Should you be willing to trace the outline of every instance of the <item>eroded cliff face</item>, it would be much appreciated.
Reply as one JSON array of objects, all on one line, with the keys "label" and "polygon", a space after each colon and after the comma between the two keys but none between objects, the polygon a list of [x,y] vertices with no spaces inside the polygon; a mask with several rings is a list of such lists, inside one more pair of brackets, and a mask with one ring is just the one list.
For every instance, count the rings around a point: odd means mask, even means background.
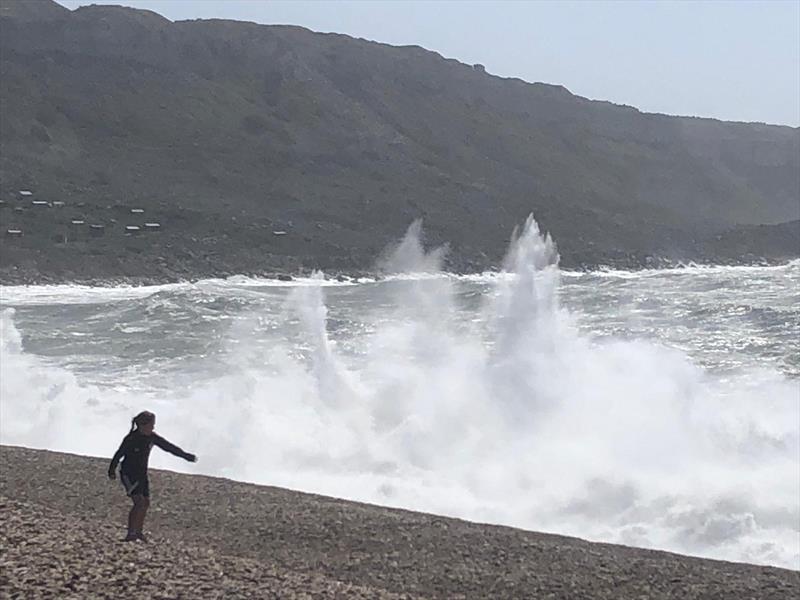
[{"label": "eroded cliff face", "polygon": [[[102,221],[113,233],[111,207],[140,206],[165,222],[160,244],[140,250],[140,259],[169,258],[179,250],[199,257],[205,251],[201,239],[213,239],[222,258],[252,251],[314,267],[333,263],[368,269],[378,250],[401,234],[413,219],[422,217],[431,243],[449,242],[455,267],[485,266],[499,261],[513,228],[530,212],[555,236],[566,264],[589,264],[648,254],[697,259],[710,238],[735,225],[787,222],[800,217],[800,131],[793,128],[645,114],[633,108],[586,100],[561,87],[500,78],[417,47],[395,47],[292,27],[225,21],[172,22],[152,12],[109,6],[90,6],[71,12],[47,0],[32,3],[4,2],[0,13],[1,197],[11,203],[17,190],[31,188],[41,198],[64,201],[71,215]],[[45,263],[65,218],[51,215],[35,217],[40,226],[25,233],[34,264]],[[111,269],[125,256],[120,245],[109,244],[92,255]],[[297,243],[274,239],[272,229],[288,230]],[[2,224],[23,218],[7,212]],[[67,248],[79,260],[83,249]]]}]

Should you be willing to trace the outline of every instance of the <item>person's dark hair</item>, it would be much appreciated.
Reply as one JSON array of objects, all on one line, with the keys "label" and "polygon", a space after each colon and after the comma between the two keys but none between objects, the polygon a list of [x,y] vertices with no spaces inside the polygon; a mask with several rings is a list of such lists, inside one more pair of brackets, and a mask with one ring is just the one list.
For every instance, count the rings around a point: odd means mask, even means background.
[{"label": "person's dark hair", "polygon": [[137,428],[148,424],[154,421],[155,417],[154,413],[147,411],[143,411],[132,418],[131,423],[131,431],[133,431],[135,427]]}]

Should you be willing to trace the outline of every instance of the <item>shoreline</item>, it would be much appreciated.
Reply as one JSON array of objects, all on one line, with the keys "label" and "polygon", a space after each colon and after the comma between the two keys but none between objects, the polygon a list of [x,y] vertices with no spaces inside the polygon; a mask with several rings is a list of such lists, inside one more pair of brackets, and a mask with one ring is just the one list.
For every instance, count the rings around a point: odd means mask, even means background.
[{"label": "shoreline", "polygon": [[[0,557],[0,581],[5,589],[22,589],[19,573],[26,573],[30,585],[49,585],[55,596],[73,593],[67,584],[98,597],[117,597],[123,587],[132,589],[143,573],[156,569],[170,579],[159,584],[188,592],[202,588],[206,597],[276,597],[401,597],[412,598],[539,597],[600,599],[745,597],[792,598],[800,594],[800,572],[782,568],[720,561],[485,524],[212,477],[151,470],[153,501],[146,528],[152,539],[151,544],[121,544],[128,503],[117,483],[105,478],[108,460],[2,444],[0,448],[0,538],[6,550]],[[134,560],[150,552],[153,560],[131,571],[129,580],[112,584],[101,575],[112,571],[117,562]],[[219,576],[199,580],[193,571],[211,561]],[[82,563],[91,563],[90,570],[73,570]],[[52,523],[60,523],[58,535],[53,535]],[[71,543],[73,535],[83,536],[81,543]]]},{"label": "shoreline", "polygon": [[[228,280],[236,278],[281,282],[289,282],[311,278],[315,272],[323,272],[325,281],[358,283],[364,280],[377,282],[391,277],[395,274],[382,272],[376,269],[334,269],[328,272],[324,269],[282,270],[271,270],[234,272],[226,271],[218,273],[193,275],[186,277],[164,275],[140,276],[74,277],[45,275],[33,276],[21,273],[17,276],[8,272],[0,272],[0,287],[75,285],[98,287],[140,287],[177,284],[191,284],[211,280]],[[695,268],[736,267],[749,268],[787,266],[800,260],[800,258],[770,259],[760,257],[752,260],[710,260],[706,261],[661,259],[648,263],[634,264],[600,263],[573,267],[559,266],[562,272],[587,274],[614,271],[636,273],[645,271],[676,270]],[[499,266],[493,265],[485,269],[465,270],[441,270],[437,274],[451,276],[468,276],[504,272]]]}]

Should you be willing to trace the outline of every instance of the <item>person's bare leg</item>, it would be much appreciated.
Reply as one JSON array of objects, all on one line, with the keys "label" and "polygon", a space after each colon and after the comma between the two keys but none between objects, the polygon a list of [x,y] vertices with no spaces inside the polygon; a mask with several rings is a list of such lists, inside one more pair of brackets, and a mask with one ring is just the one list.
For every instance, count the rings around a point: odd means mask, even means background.
[{"label": "person's bare leg", "polygon": [[136,505],[135,500],[131,507],[128,517],[128,534],[135,530],[136,512]]},{"label": "person's bare leg", "polygon": [[129,513],[128,522],[128,530],[127,539],[135,537],[136,532],[139,531],[138,522],[139,524],[141,509],[143,503],[144,497],[140,495],[133,495],[131,498],[133,505]]},{"label": "person's bare leg", "polygon": [[143,534],[143,529],[147,511],[149,507],[150,503],[149,498],[143,496],[139,496],[140,500],[138,504],[138,511],[136,516],[135,529],[136,534]]}]

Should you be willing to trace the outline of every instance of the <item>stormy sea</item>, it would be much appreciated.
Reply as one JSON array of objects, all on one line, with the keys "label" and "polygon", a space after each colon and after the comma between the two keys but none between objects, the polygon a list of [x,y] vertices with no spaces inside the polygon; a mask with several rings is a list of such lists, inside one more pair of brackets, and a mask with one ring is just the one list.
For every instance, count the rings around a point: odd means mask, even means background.
[{"label": "stormy sea", "polygon": [[110,457],[139,410],[154,410],[160,435],[200,456],[195,466],[154,451],[151,466],[225,477],[486,522],[721,559],[800,568],[800,262],[771,267],[685,267],[666,270],[571,272],[559,270],[556,248],[531,218],[514,237],[503,271],[465,276],[440,271],[443,250],[424,251],[417,224],[381,261],[382,278],[340,282],[320,274],[288,282],[239,277],[155,286],[5,286],[0,289],[0,439],[2,443]]}]

